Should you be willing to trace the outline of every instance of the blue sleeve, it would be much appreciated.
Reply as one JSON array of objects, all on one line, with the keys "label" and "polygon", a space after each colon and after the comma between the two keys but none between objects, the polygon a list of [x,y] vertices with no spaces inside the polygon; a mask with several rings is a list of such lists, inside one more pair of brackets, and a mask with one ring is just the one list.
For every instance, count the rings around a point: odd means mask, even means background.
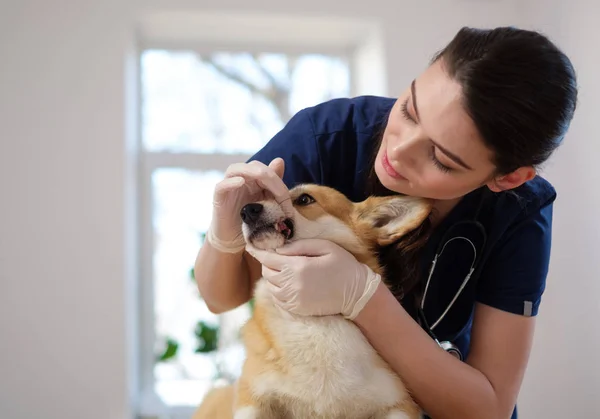
[{"label": "blue sleeve", "polygon": [[544,292],[549,265],[552,229],[552,203],[549,203],[536,212],[528,216],[507,232],[507,236],[496,248],[481,275],[478,286],[477,295],[478,301],[490,306],[519,315],[532,316],[537,315],[543,292]]},{"label": "blue sleeve", "polygon": [[281,157],[285,163],[285,168],[283,180],[289,189],[300,183],[322,183],[322,170],[320,158],[309,112],[310,108],[306,108],[294,115],[289,121],[265,146],[249,159],[249,161],[256,160],[268,165],[274,158]]}]

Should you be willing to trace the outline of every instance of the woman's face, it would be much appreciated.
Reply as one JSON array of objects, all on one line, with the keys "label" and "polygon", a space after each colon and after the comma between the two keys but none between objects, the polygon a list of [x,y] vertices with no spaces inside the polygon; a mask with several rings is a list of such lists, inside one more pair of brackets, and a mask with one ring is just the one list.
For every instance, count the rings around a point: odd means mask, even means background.
[{"label": "woman's face", "polygon": [[388,189],[408,195],[425,197],[440,200],[448,200],[458,198],[491,181],[495,170],[492,160],[492,153],[484,144],[473,123],[461,104],[461,86],[449,77],[439,61],[429,67],[396,102],[392,108],[375,164],[375,171],[382,184]]}]

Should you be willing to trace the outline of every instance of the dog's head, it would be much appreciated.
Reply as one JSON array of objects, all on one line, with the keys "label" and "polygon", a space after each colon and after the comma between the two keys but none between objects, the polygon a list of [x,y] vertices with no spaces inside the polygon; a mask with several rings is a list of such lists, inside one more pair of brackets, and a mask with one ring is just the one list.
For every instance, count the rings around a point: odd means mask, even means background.
[{"label": "dog's head", "polygon": [[261,249],[274,249],[294,240],[315,238],[331,240],[352,253],[357,259],[365,261],[374,257],[374,250],[392,244],[421,225],[431,212],[431,201],[424,199],[406,196],[370,197],[361,202],[355,203],[338,191],[328,187],[311,184],[296,186],[290,192],[294,213],[288,218],[276,200],[266,200],[247,204],[241,211],[244,237],[252,246]]}]

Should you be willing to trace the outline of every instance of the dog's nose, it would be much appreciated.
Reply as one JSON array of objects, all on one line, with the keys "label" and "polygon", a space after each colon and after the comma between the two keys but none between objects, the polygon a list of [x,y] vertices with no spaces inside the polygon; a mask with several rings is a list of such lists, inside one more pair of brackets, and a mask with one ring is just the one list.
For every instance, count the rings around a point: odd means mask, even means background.
[{"label": "dog's nose", "polygon": [[242,209],[240,214],[243,222],[249,225],[255,224],[259,218],[264,208],[262,204],[256,203],[252,203],[245,205]]}]

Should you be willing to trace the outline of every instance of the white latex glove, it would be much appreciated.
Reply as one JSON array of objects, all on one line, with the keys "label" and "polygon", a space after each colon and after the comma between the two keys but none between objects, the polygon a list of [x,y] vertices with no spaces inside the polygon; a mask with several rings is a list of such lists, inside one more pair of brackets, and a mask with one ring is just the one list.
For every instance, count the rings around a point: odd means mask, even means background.
[{"label": "white latex glove", "polygon": [[274,251],[260,250],[248,245],[247,251],[263,265],[262,273],[268,282],[268,286],[276,304],[289,312],[301,315],[330,315],[341,314],[345,317],[352,320],[359,314],[376,290],[382,278],[363,263],[358,262],[354,256],[338,245],[329,241],[320,239],[304,239],[289,244]]},{"label": "white latex glove", "polygon": [[249,203],[264,199],[269,196],[274,197],[281,205],[284,212],[291,217],[293,210],[288,189],[282,180],[284,169],[284,161],[280,158],[276,158],[268,166],[258,161],[234,164],[228,167],[223,180],[216,185],[213,197],[213,211],[211,225],[207,234],[207,239],[213,247],[222,252],[233,253],[238,253],[244,250],[245,243],[242,233],[240,212],[243,206]]}]

